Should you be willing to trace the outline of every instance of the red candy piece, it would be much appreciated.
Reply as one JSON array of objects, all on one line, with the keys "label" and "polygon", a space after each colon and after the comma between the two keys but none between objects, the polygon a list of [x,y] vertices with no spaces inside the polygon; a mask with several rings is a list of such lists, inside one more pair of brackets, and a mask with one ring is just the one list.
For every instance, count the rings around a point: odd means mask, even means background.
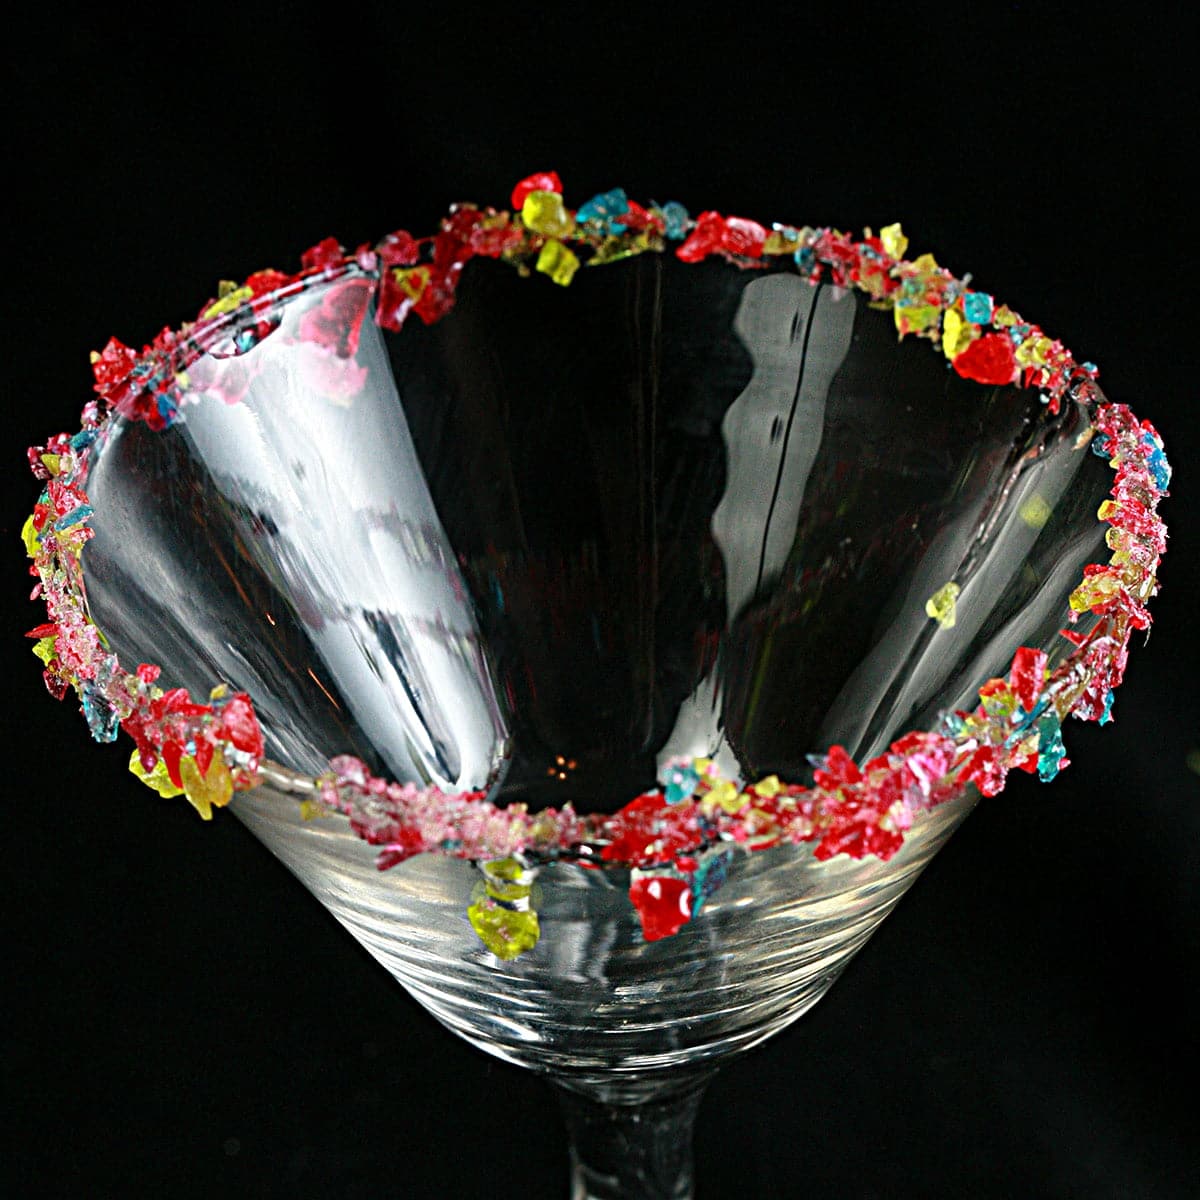
[{"label": "red candy piece", "polygon": [[376,866],[379,871],[386,870],[424,851],[426,847],[420,831],[410,826],[400,825],[389,830],[390,840],[377,857]]},{"label": "red candy piece", "polygon": [[757,222],[739,217],[724,217],[716,211],[710,210],[700,214],[691,233],[676,251],[677,258],[686,262],[699,262],[715,252],[742,258],[761,258],[767,236],[767,230]]},{"label": "red candy piece", "polygon": [[722,248],[725,236],[725,219],[718,212],[710,210],[702,213],[696,218],[695,226],[689,236],[676,250],[676,256],[682,261],[692,263],[701,261]]},{"label": "red candy piece", "polygon": [[824,769],[817,769],[814,773],[814,780],[817,786],[829,790],[835,790],[839,785],[859,783],[862,779],[862,773],[843,747],[836,745],[830,748]]},{"label": "red candy piece", "polygon": [[975,340],[952,361],[953,368],[961,376],[983,384],[1000,385],[1012,383],[1017,377],[1017,364],[1011,339],[1004,333],[989,333]]},{"label": "red candy piece", "polygon": [[902,846],[903,838],[899,832],[882,828],[878,823],[874,812],[865,813],[863,822],[838,827],[822,839],[814,850],[814,858],[820,861],[826,861],[838,854],[844,853],[853,858],[860,859],[870,854],[886,862]]},{"label": "red candy piece", "polygon": [[986,744],[976,749],[966,763],[964,771],[964,778],[975,785],[984,797],[996,796],[1004,788],[1007,772],[1000,749]]},{"label": "red candy piece", "polygon": [[672,876],[653,876],[638,879],[630,886],[630,898],[640,918],[644,939],[649,942],[674,935],[691,917],[691,888],[685,881]]},{"label": "red candy piece", "polygon": [[219,736],[227,740],[237,749],[259,757],[264,753],[264,739],[249,695],[245,693],[236,693],[225,705],[221,711],[221,720],[218,730]]},{"label": "red candy piece", "polygon": [[729,253],[746,257],[761,258],[767,234],[766,229],[758,223],[748,219],[737,217],[728,217],[725,222],[725,231],[722,241],[722,248]]},{"label": "red candy piece", "polygon": [[380,261],[386,266],[414,266],[418,259],[419,245],[416,239],[405,230],[397,230],[383,238],[376,246]]},{"label": "red candy piece", "polygon": [[1013,659],[1010,676],[1010,683],[1023,708],[1028,712],[1032,711],[1043,686],[1048,658],[1046,652],[1021,646],[1017,651]]},{"label": "red candy piece", "polygon": [[511,201],[514,211],[520,211],[528,194],[533,191],[543,191],[561,194],[563,189],[562,181],[556,172],[551,171],[532,174],[519,182],[512,192]]},{"label": "red candy piece", "polygon": [[273,269],[264,269],[253,273],[247,279],[244,286],[249,288],[254,299],[281,289],[293,281],[293,277],[283,272]]},{"label": "red candy piece", "polygon": [[641,867],[668,862],[676,855],[697,844],[699,833],[695,807],[688,804],[668,806],[663,796],[657,793],[645,793],[629,803],[612,818],[610,843],[603,848],[602,856],[606,861],[627,863]]},{"label": "red candy piece", "polygon": [[301,262],[304,270],[323,269],[340,265],[345,255],[344,248],[332,237],[328,237],[307,250],[301,256]]},{"label": "red candy piece", "polygon": [[113,336],[93,361],[93,371],[95,379],[95,391],[106,398],[127,379],[137,362],[138,354]]}]

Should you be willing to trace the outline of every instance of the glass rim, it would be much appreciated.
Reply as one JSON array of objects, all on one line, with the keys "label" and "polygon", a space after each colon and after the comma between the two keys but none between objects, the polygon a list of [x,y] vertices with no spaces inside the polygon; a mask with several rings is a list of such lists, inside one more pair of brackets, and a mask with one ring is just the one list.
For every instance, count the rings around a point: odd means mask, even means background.
[{"label": "glass rim", "polygon": [[[48,486],[22,532],[51,620],[31,631],[51,692],[76,691],[98,741],[140,722],[139,748],[160,736],[158,755],[133,753],[131,771],[162,794],[184,794],[205,818],[239,791],[264,781],[350,816],[387,814],[400,828],[436,825],[450,837],[401,840],[381,851],[381,866],[428,851],[474,860],[573,861],[669,872],[677,856],[731,846],[751,850],[815,840],[817,856],[891,857],[914,818],[975,786],[983,795],[996,795],[1015,766],[1052,778],[1065,760],[1059,729],[1067,714],[1106,722],[1133,630],[1150,625],[1145,603],[1154,593],[1166,529],[1155,511],[1170,479],[1162,444],[1153,427],[1102,395],[1092,364],[1080,364],[1056,341],[923,255],[910,263],[899,224],[857,241],[835,230],[763,224],[710,212],[682,218],[668,206],[641,208],[615,188],[573,211],[564,208],[557,176],[542,173],[521,182],[513,194],[514,213],[454,205],[437,234],[419,240],[401,232],[349,254],[331,238],[304,253],[301,273],[259,272],[204,307],[198,321],[162,333],[138,355],[114,339],[93,359],[101,401],[85,407],[82,430],[30,450],[31,467]],[[569,806],[529,813],[522,804],[495,805],[484,792],[449,793],[375,778],[354,758],[335,756],[327,773],[314,779],[265,758],[248,696],[217,691],[189,717],[193,763],[209,758],[188,773],[166,765],[163,748],[179,713],[148,718],[164,694],[156,685],[157,666],[131,674],[107,650],[88,613],[81,558],[91,509],[84,490],[91,447],[117,422],[141,419],[134,401],[171,392],[188,364],[323,283],[359,278],[370,282],[378,325],[397,331],[413,313],[430,325],[451,310],[459,272],[472,257],[507,258],[524,273],[534,270],[567,287],[577,267],[666,249],[670,240],[685,263],[718,256],[743,269],[792,261],[799,274],[854,289],[893,311],[898,332],[940,344],[951,368],[981,383],[1011,367],[1009,384],[1040,394],[1052,414],[1065,399],[1086,409],[1092,446],[1117,471],[1113,495],[1099,510],[1114,558],[1089,567],[1068,601],[1068,621],[1092,613],[1096,619],[1052,674],[1044,651],[1018,646],[1008,679],[982,682],[979,707],[930,731],[911,731],[867,764],[856,764],[836,745],[823,758],[812,785],[723,779],[708,760],[674,761],[674,778],[613,814],[577,814]],[[886,785],[901,782],[904,810],[880,806]],[[469,249],[476,234],[481,244],[445,269],[445,250]],[[649,831],[660,851],[625,852]],[[399,288],[399,310],[386,308],[384,291]],[[423,312],[423,298],[448,281]],[[974,353],[982,344],[1003,362]],[[214,760],[220,781],[208,786]],[[73,643],[89,641],[91,658]]]}]

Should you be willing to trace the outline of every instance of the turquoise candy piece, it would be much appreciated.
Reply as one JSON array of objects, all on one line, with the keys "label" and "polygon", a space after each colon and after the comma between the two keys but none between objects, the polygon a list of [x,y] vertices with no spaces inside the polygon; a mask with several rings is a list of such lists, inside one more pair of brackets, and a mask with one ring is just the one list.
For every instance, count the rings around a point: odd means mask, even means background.
[{"label": "turquoise candy piece", "polygon": [[699,774],[693,768],[684,766],[675,766],[667,769],[664,775],[664,797],[668,805],[678,804],[691,797],[699,780]]},{"label": "turquoise candy piece", "polygon": [[1049,782],[1057,776],[1066,754],[1061,735],[1061,726],[1056,713],[1049,713],[1039,720],[1038,725],[1039,740],[1038,767],[1039,778],[1044,782]]},{"label": "turquoise candy piece", "polygon": [[683,205],[674,200],[663,205],[661,210],[665,223],[665,235],[668,239],[681,240],[686,237],[687,229],[690,219],[688,211]]},{"label": "turquoise candy piece", "polygon": [[89,682],[84,684],[82,696],[82,708],[93,738],[98,742],[111,742],[117,739],[119,728],[119,717],[112,704]]},{"label": "turquoise candy piece", "polygon": [[966,291],[963,295],[963,308],[965,317],[969,322],[980,325],[989,323],[992,317],[994,304],[993,297],[988,293]]},{"label": "turquoise candy piece", "polygon": [[609,191],[595,195],[577,210],[576,219],[578,223],[596,225],[609,234],[617,234],[624,231],[625,226],[619,222],[619,217],[629,211],[629,201],[624,189],[616,188]]}]

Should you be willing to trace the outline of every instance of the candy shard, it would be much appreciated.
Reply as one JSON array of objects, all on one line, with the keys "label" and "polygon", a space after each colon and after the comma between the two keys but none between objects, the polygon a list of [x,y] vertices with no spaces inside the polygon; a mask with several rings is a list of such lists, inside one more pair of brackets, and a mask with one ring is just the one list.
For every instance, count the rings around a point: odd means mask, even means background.
[{"label": "candy shard", "polygon": [[1010,384],[1016,381],[1018,366],[1011,338],[1001,333],[989,333],[972,342],[952,360],[953,369],[963,377],[983,384],[996,385]]},{"label": "candy shard", "polygon": [[552,192],[561,194],[563,187],[562,181],[556,172],[538,172],[526,177],[515,186],[511,196],[511,202],[513,209],[517,211],[521,210],[528,195],[534,191]]},{"label": "candy shard", "polygon": [[661,210],[665,225],[664,235],[671,240],[683,240],[687,235],[687,229],[690,219],[687,209],[680,203],[672,201],[663,205]]},{"label": "candy shard", "polygon": [[532,911],[515,911],[485,899],[470,905],[466,913],[474,931],[490,952],[500,959],[509,961],[534,948],[540,939],[540,928],[537,913]]},{"label": "candy shard", "polygon": [[203,772],[195,757],[185,756],[179,759],[178,770],[183,790],[187,798],[204,820],[211,820],[213,807],[224,807],[233,795],[233,778],[228,766],[220,753],[215,753],[207,766],[207,770]]},{"label": "candy shard", "polygon": [[936,620],[941,628],[948,629],[955,627],[957,617],[957,601],[961,591],[960,585],[950,580],[929,597],[925,605],[925,612],[932,619]]},{"label": "candy shard", "polygon": [[553,240],[545,243],[540,252],[536,264],[536,270],[545,274],[555,283],[564,287],[570,284],[580,265],[580,259],[560,241]]},{"label": "candy shard", "polygon": [[630,885],[630,899],[640,918],[644,938],[647,942],[660,940],[673,935],[691,919],[693,911],[692,891],[688,882],[673,875],[663,874],[643,875],[639,875]]},{"label": "candy shard", "polygon": [[962,294],[964,314],[967,320],[977,325],[985,325],[991,322],[994,306],[993,297],[987,293],[967,291]]},{"label": "candy shard", "polygon": [[1016,652],[1011,666],[1010,683],[1025,712],[1032,712],[1044,685],[1048,660],[1048,655],[1044,651],[1021,646]]},{"label": "candy shard", "polygon": [[1035,530],[1040,530],[1045,526],[1051,514],[1051,507],[1039,493],[1034,492],[1027,499],[1023,501],[1018,510],[1018,516],[1026,525]]},{"label": "candy shard", "polygon": [[526,228],[533,232],[556,238],[569,235],[575,227],[575,221],[565,209],[561,195],[556,192],[533,190],[526,195],[521,210],[521,219]]},{"label": "candy shard", "polygon": [[979,335],[978,330],[969,322],[965,320],[956,309],[947,309],[943,315],[942,342],[943,352],[948,359],[953,360],[963,353],[967,348]]},{"label": "candy shard", "polygon": [[1038,721],[1038,745],[1037,768],[1039,778],[1044,782],[1050,782],[1056,777],[1061,768],[1069,764],[1061,734],[1061,727],[1057,714],[1050,712]]},{"label": "candy shard", "polygon": [[902,260],[909,244],[909,239],[904,235],[901,224],[897,222],[881,228],[879,236],[885,251],[890,257]]},{"label": "candy shard", "polygon": [[159,758],[152,770],[147,771],[142,763],[139,751],[135,749],[132,753],[129,762],[129,771],[142,782],[165,798],[170,798],[183,794],[183,788],[177,787],[171,782],[165,763]]},{"label": "candy shard", "polygon": [[608,233],[618,234],[624,231],[627,226],[619,219],[631,210],[629,199],[623,188],[617,188],[594,196],[576,211],[576,221],[580,224],[593,224]]},{"label": "candy shard", "polygon": [[535,872],[518,859],[511,857],[482,863],[478,865],[484,878],[482,885],[477,885],[472,904],[468,907],[467,916],[478,937],[493,954],[504,960],[511,960],[533,948],[540,938],[539,919],[531,904]]}]

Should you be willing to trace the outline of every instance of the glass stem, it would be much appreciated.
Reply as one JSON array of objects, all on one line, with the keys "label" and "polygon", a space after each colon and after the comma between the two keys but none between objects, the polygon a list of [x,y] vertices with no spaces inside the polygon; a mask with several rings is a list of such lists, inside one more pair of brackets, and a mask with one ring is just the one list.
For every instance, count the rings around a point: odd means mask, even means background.
[{"label": "glass stem", "polygon": [[611,1095],[604,1089],[581,1090],[579,1085],[554,1080],[570,1137],[571,1175],[570,1200],[690,1200],[693,1196],[693,1125],[704,1090],[713,1072],[708,1072],[636,1095]]}]

